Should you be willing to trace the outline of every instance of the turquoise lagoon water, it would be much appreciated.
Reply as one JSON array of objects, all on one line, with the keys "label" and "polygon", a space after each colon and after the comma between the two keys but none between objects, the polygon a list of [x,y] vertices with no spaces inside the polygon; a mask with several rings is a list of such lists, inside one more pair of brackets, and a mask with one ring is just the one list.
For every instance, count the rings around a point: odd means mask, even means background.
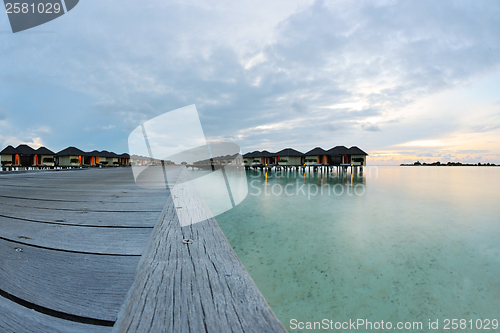
[{"label": "turquoise lagoon water", "polygon": [[[500,203],[499,198],[500,168],[490,167],[379,167],[363,173],[339,177],[334,174],[278,174],[274,171],[267,174],[248,171],[249,195],[239,206],[217,217],[219,225],[280,321],[291,332],[326,331],[299,329],[294,323],[320,322],[325,319],[340,323],[362,319],[375,323],[422,322],[422,329],[406,330],[413,332],[447,332],[445,319],[473,320],[473,329],[450,331],[472,332],[497,330],[478,330],[474,325],[487,324],[487,320],[500,319]],[[396,331],[395,327],[383,330],[362,326],[357,331]],[[429,320],[438,322],[438,330],[428,330]]]}]

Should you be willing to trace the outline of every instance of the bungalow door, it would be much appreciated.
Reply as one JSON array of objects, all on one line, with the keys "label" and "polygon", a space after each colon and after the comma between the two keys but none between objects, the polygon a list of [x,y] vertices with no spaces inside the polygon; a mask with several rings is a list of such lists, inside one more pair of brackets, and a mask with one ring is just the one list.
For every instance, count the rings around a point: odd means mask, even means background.
[{"label": "bungalow door", "polygon": [[20,161],[22,166],[31,166],[32,164],[32,160],[31,156],[21,156],[21,161]]}]

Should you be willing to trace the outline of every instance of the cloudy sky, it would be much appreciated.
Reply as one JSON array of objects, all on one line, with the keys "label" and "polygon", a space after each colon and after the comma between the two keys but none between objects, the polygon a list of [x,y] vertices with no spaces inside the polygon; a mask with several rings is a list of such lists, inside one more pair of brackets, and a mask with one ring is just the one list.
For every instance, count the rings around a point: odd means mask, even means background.
[{"label": "cloudy sky", "polygon": [[425,161],[500,162],[500,3],[495,1],[395,1],[187,0],[177,1],[83,0],[70,12],[55,20],[24,32],[12,34],[6,13],[0,16],[0,147],[19,144],[44,145],[56,152],[70,145],[84,150],[105,149],[120,153],[128,151],[127,138],[131,131],[144,121],[169,111],[192,104],[196,104],[206,137],[238,143],[244,152],[265,149],[272,151],[293,147],[304,152],[317,146],[327,149],[337,145],[358,146],[369,153],[369,164],[393,164],[418,160]]}]

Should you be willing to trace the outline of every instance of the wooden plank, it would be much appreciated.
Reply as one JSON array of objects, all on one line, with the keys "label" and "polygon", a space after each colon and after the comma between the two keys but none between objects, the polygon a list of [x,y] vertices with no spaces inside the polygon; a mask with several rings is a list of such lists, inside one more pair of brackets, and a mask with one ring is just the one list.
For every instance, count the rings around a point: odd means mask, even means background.
[{"label": "wooden plank", "polygon": [[55,201],[27,200],[12,198],[0,197],[0,205],[16,207],[20,210],[26,208],[34,208],[50,210],[69,211],[107,212],[153,212],[160,213],[164,203],[165,199],[161,205],[158,201],[148,201],[132,203],[132,202],[119,203],[102,201],[77,201],[79,202]]},{"label": "wooden plank", "polygon": [[157,224],[159,213],[153,212],[129,212],[125,213],[109,212],[73,211],[50,210],[46,209],[32,208],[29,207],[21,209],[12,206],[0,205],[0,217],[31,221],[43,223],[70,225],[82,225],[106,227],[125,227],[152,228]]},{"label": "wooden plank", "polygon": [[122,177],[118,180],[114,181],[113,179],[105,181],[109,183],[113,182],[118,184],[122,184],[126,182],[134,182],[131,168],[127,167],[128,168],[118,168],[104,169],[92,168],[76,170],[66,170],[62,171],[56,170],[36,171],[20,172],[0,173],[0,179],[3,178],[28,182],[42,182],[47,179],[53,179],[58,180],[67,178],[68,179],[72,179],[76,181],[83,179],[86,181],[93,179],[106,179],[107,175],[112,174],[116,175],[117,174],[125,175],[129,178]]},{"label": "wooden plank", "polygon": [[35,311],[20,305],[0,296],[0,332],[33,333],[31,332],[42,333],[109,333],[112,328],[103,326],[93,325],[86,324],[62,319]]},{"label": "wooden plank", "polygon": [[[287,332],[276,318],[229,244],[209,210],[194,186],[190,182],[174,187],[172,194],[177,200],[170,199],[163,210],[161,222],[155,227],[149,246],[142,256],[133,285],[121,310],[113,332],[281,332]],[[204,221],[192,225],[181,227],[178,214],[181,209],[183,214],[182,221],[198,220],[200,216],[209,216]],[[183,244],[185,238],[193,239],[193,244]]]},{"label": "wooden plank", "polygon": [[10,240],[22,245],[27,244],[50,249],[85,253],[127,255],[133,255],[140,256],[147,245],[153,228],[118,228],[75,226],[59,224],[49,224],[19,220],[8,218],[0,217],[0,239]]},{"label": "wooden plank", "polygon": [[0,289],[19,298],[40,306],[73,315],[102,320],[115,321],[119,310],[134,279],[134,272],[140,257],[134,256],[120,256],[98,255],[71,253],[37,248],[27,245],[23,245],[0,239]]},{"label": "wooden plank", "polygon": [[[158,202],[162,201],[162,206],[166,201],[168,194],[166,191],[154,191],[148,192],[132,191],[124,193],[115,191],[89,192],[85,194],[81,193],[77,193],[70,191],[57,191],[48,195],[46,190],[33,189],[17,188],[14,189],[10,188],[9,191],[4,191],[5,187],[0,187],[0,198],[8,198],[24,200],[54,201],[59,202],[89,202],[100,201],[118,203],[129,203]],[[13,193],[7,196],[7,192]]]},{"label": "wooden plank", "polygon": [[[119,320],[113,330],[117,332],[285,332],[232,249],[199,194],[187,183],[177,186],[173,197],[164,208],[154,230],[150,228],[158,219],[161,205],[169,190],[146,190],[135,186],[130,167],[118,169],[74,171],[0,176],[0,238],[0,294],[9,294],[22,301],[70,316],[114,323],[122,303]],[[109,332],[108,328],[78,322],[66,327],[67,320],[29,310],[21,302],[15,303],[0,297],[0,328],[17,332],[93,332]],[[152,231],[147,248],[138,267],[139,254]],[[194,238],[193,244],[181,243],[184,238]],[[146,224],[149,228],[129,228]],[[202,222],[190,225],[193,220]]]},{"label": "wooden plank", "polygon": [[[108,332],[110,328],[73,322],[25,308],[24,303],[73,318],[113,323],[126,294],[132,283],[139,256],[148,242],[152,228],[157,222],[168,191],[154,191],[142,189],[136,186],[131,175],[131,170],[115,169],[78,172],[24,174],[0,177],[0,299],[3,305],[8,304],[9,310],[0,312],[0,328],[7,328],[13,332]],[[21,302],[17,304],[5,299],[1,295],[10,295]]]},{"label": "wooden plank", "polygon": [[[75,192],[86,191],[95,191],[110,190],[115,191],[119,189],[123,190],[136,188],[131,168],[121,168],[117,169],[91,169],[80,171],[73,171],[61,172],[53,171],[17,174],[13,173],[4,175],[0,173],[0,186],[19,188],[30,188],[34,189],[41,188],[71,190]],[[93,186],[82,186],[84,188],[74,187],[82,184],[90,184]]]}]

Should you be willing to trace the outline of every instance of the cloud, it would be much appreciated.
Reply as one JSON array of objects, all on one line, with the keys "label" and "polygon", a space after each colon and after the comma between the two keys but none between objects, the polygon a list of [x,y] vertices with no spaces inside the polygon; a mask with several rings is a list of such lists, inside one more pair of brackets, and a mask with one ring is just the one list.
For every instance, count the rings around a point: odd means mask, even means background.
[{"label": "cloud", "polygon": [[487,150],[458,150],[457,149],[456,154],[474,154],[489,153],[489,151]]},{"label": "cloud", "polygon": [[362,124],[362,127],[364,131],[378,132],[382,130],[375,124]]},{"label": "cloud", "polygon": [[326,124],[322,125],[322,129],[323,129],[328,132],[335,132],[341,130],[345,128],[343,125],[334,123],[329,123],[331,124]]},{"label": "cloud", "polygon": [[[414,102],[439,92],[465,86],[498,68],[500,64],[499,49],[500,5],[494,2],[419,2],[397,1],[378,3],[367,1],[306,2],[284,1],[274,3],[194,1],[154,2],[155,12],[130,0],[122,0],[119,8],[105,1],[78,6],[70,24],[64,20],[54,20],[53,27],[57,32],[41,39],[36,36],[8,40],[0,49],[2,56],[0,88],[14,84],[31,89],[44,85],[60,87],[62,95],[69,90],[89,97],[90,118],[73,125],[72,131],[82,128],[96,128],[95,124],[116,123],[117,128],[132,129],[146,120],[168,111],[196,103],[207,137],[233,137],[243,148],[261,145],[320,145],[353,144],[378,150],[396,143],[421,140],[457,130],[459,122],[430,119],[417,124],[403,110]],[[474,128],[494,131],[498,128],[483,121]],[[332,137],[322,136],[324,131],[332,133]],[[368,132],[380,132],[375,138]],[[125,150],[111,146],[105,149]],[[51,104],[48,99],[40,104]]]},{"label": "cloud", "polygon": [[417,141],[412,141],[399,144],[396,146],[407,147],[440,147],[445,145],[447,144],[439,140],[419,140]]},{"label": "cloud", "polygon": [[117,126],[115,125],[96,125],[98,126],[90,127],[86,127],[85,129],[86,131],[99,130],[108,130],[113,129]]},{"label": "cloud", "polygon": [[35,76],[26,72],[21,70],[14,73],[8,72],[0,76],[0,80],[7,82],[10,84],[17,85],[25,87],[36,87],[45,86],[46,82],[43,77]]},{"label": "cloud", "polygon": [[300,114],[304,114],[308,112],[308,107],[304,104],[296,101],[292,103],[291,108],[294,111]]},{"label": "cloud", "polygon": [[30,146],[35,149],[40,148],[38,147],[44,146],[44,143],[42,138],[38,137],[34,138],[31,138],[21,142],[21,144],[25,144]]}]

